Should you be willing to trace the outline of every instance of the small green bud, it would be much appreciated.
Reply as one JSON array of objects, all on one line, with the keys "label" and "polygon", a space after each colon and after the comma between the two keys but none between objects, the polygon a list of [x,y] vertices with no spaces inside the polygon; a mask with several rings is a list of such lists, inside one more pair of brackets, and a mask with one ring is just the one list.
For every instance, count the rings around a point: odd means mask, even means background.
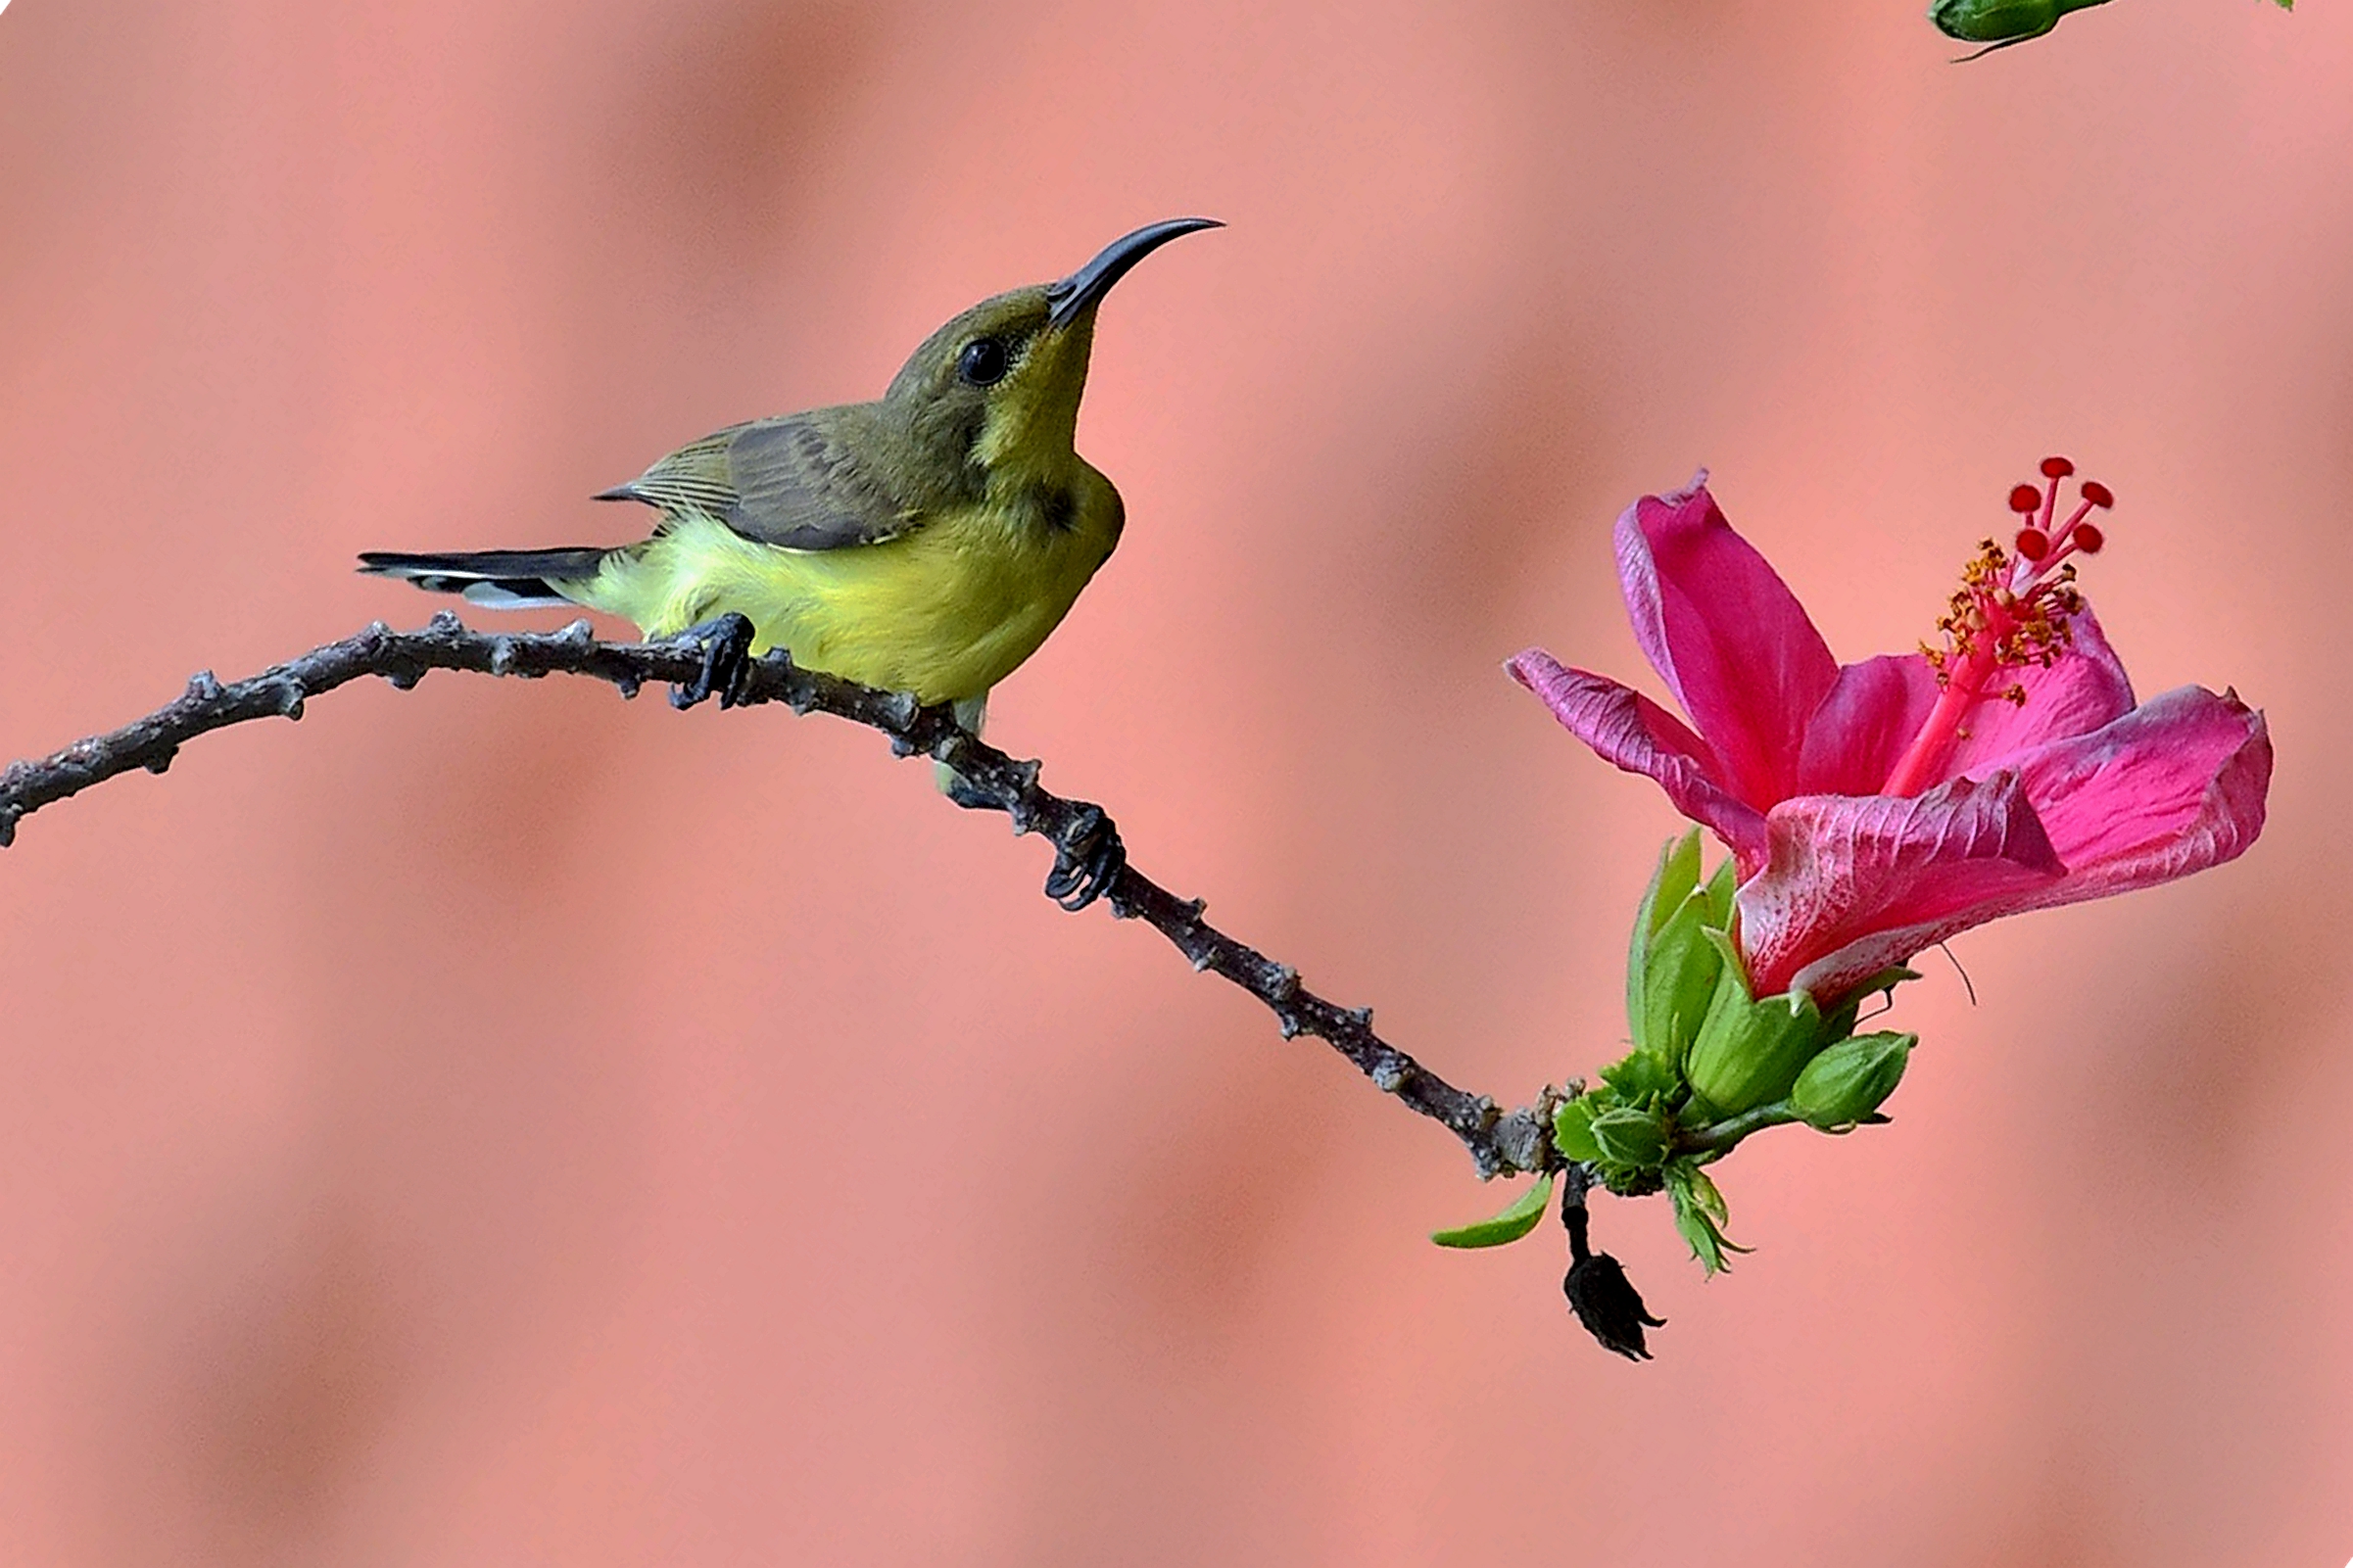
[{"label": "small green bud", "polygon": [[1791,1107],[1807,1123],[1822,1131],[1846,1131],[1876,1112],[1900,1081],[1918,1036],[1907,1033],[1881,1032],[1849,1037],[1822,1051],[1798,1076],[1789,1094]]},{"label": "small green bud", "polygon": [[1822,1048],[1822,1017],[1810,996],[1799,991],[1753,1001],[1741,976],[1728,965],[1719,978],[1709,1011],[1688,1055],[1686,1076],[1706,1110],[1718,1117],[1733,1117],[1784,1097],[1805,1064]]},{"label": "small green bud", "polygon": [[1601,1113],[1591,1122],[1590,1133],[1604,1163],[1632,1167],[1657,1166],[1666,1157],[1668,1142],[1666,1131],[1655,1115],[1631,1108],[1622,1107]]},{"label": "small green bud", "polygon": [[1929,21],[1947,36],[1964,41],[2005,47],[2048,34],[2066,14],[2108,2],[2104,0],[1932,0],[1928,13]]}]

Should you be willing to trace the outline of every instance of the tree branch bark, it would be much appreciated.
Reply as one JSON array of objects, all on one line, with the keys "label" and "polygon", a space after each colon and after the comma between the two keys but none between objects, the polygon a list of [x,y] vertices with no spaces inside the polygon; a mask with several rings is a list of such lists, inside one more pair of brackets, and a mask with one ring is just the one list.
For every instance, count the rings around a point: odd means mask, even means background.
[{"label": "tree branch bark", "polygon": [[[406,690],[435,669],[533,678],[556,674],[594,676],[632,697],[646,682],[691,685],[703,670],[703,652],[692,642],[611,643],[598,641],[585,620],[552,634],[490,634],[471,631],[446,611],[417,632],[396,633],[382,622],[242,681],[224,686],[208,671],[194,676],[180,698],[118,730],[84,738],[39,761],[18,761],[0,772],[0,848],[10,844],[25,815],[133,769],[164,773],[187,741],[213,731],[270,716],[299,720],[308,699],[363,677],[379,677]],[[1297,973],[1207,924],[1202,901],[1181,899],[1123,861],[1100,889],[1115,918],[1142,920],[1166,936],[1198,972],[1216,973],[1270,1008],[1285,1039],[1306,1033],[1327,1041],[1382,1091],[1454,1132],[1483,1177],[1561,1167],[1548,1132],[1559,1093],[1548,1087],[1531,1106],[1506,1113],[1491,1098],[1457,1088],[1373,1032],[1370,1009],[1346,1009],[1301,986]],[[952,768],[978,797],[1009,814],[1017,832],[1042,834],[1067,858],[1110,827],[1101,807],[1051,793],[1037,784],[1038,763],[1014,759],[957,728],[948,710],[793,666],[783,653],[754,660],[739,698],[742,703],[783,702],[798,715],[819,710],[882,732],[899,757],[923,753]]]}]

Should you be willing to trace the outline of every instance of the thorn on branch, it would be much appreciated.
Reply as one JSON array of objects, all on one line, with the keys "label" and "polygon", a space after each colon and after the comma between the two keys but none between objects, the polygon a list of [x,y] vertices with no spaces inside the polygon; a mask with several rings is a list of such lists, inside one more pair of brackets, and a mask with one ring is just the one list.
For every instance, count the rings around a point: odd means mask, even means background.
[{"label": "thorn on branch", "polygon": [[192,675],[182,697],[121,729],[78,740],[48,757],[0,768],[0,848],[12,844],[24,815],[138,767],[161,773],[195,736],[273,714],[299,719],[308,698],[371,675],[405,690],[438,669],[519,676],[587,675],[610,682],[626,699],[648,683],[700,683],[723,703],[782,701],[797,714],[821,710],[885,732],[899,752],[929,749],[1009,814],[1017,832],[1046,832],[1057,851],[1046,891],[1068,910],[1105,899],[1116,916],[1140,918],[1170,940],[1197,972],[1218,974],[1265,1002],[1284,1038],[1326,1032],[1342,1055],[1410,1109],[1450,1128],[1485,1174],[1558,1166],[1545,1137],[1531,1139],[1522,1119],[1549,1124],[1549,1117],[1529,1111],[1499,1127],[1493,1101],[1456,1088],[1372,1033],[1370,1009],[1344,1010],[1305,989],[1293,968],[1275,962],[1207,924],[1205,899],[1181,900],[1129,866],[1116,828],[1101,806],[1053,794],[1039,785],[1035,760],[1015,760],[959,729],[945,710],[928,710],[907,694],[882,692],[795,667],[780,650],[728,667],[724,653],[750,641],[744,628],[693,643],[600,643],[586,619],[552,634],[478,634],[447,610],[435,613],[421,632],[397,633],[378,621],[351,639],[319,647],[244,681],[224,685],[209,670]]}]

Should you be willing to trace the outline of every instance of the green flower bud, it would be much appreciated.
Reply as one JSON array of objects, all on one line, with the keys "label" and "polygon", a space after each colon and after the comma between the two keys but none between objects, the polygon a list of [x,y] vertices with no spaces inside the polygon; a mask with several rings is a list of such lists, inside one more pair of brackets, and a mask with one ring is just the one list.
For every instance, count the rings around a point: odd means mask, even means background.
[{"label": "green flower bud", "polygon": [[1807,1123],[1822,1131],[1846,1131],[1876,1112],[1901,1079],[1917,1036],[1909,1033],[1880,1032],[1850,1037],[1825,1049],[1800,1072],[1789,1094],[1791,1107]]},{"label": "green flower bud", "polygon": [[1592,1119],[1590,1135],[1605,1163],[1631,1167],[1652,1167],[1660,1164],[1666,1157],[1668,1142],[1666,1131],[1655,1114],[1623,1107],[1603,1112]]},{"label": "green flower bud", "polygon": [[1928,13],[1929,21],[1947,36],[1964,41],[2004,47],[2044,35],[2053,29],[2063,15],[2108,2],[2104,0],[1932,0]]},{"label": "green flower bud", "polygon": [[1710,1008],[1687,1058],[1686,1075],[1695,1092],[1716,1117],[1732,1117],[1783,1098],[1807,1062],[1822,1048],[1822,1019],[1811,997],[1801,991],[1752,1001],[1744,978],[1728,964],[1719,979]]}]

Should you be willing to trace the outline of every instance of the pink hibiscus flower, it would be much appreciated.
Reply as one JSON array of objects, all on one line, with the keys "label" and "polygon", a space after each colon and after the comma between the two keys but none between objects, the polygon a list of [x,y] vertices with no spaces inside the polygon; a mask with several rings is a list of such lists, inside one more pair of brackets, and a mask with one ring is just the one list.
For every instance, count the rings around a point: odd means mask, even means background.
[{"label": "pink hibiscus flower", "polygon": [[1657,781],[1679,810],[1722,837],[1738,862],[1738,936],[1756,997],[1802,989],[1827,1008],[1857,983],[1966,928],[2002,916],[2152,886],[2236,857],[2262,829],[2273,755],[2263,717],[2231,694],[2185,687],[2137,704],[2126,672],[2074,589],[2072,556],[2097,551],[2102,538],[2088,516],[2113,503],[2105,487],[2087,482],[2071,518],[2057,519],[2058,491],[2073,465],[2056,457],[2042,464],[2048,490],[2020,485],[2011,498],[2020,522],[2011,551],[1987,541],[1942,625],[1946,646],[1840,666],[1787,586],[1722,516],[1700,475],[1688,491],[1639,500],[1616,525],[1616,559],[1637,641],[1692,723],[1615,681],[1561,665],[1542,649],[1519,653],[1507,668],[1601,757]]}]

